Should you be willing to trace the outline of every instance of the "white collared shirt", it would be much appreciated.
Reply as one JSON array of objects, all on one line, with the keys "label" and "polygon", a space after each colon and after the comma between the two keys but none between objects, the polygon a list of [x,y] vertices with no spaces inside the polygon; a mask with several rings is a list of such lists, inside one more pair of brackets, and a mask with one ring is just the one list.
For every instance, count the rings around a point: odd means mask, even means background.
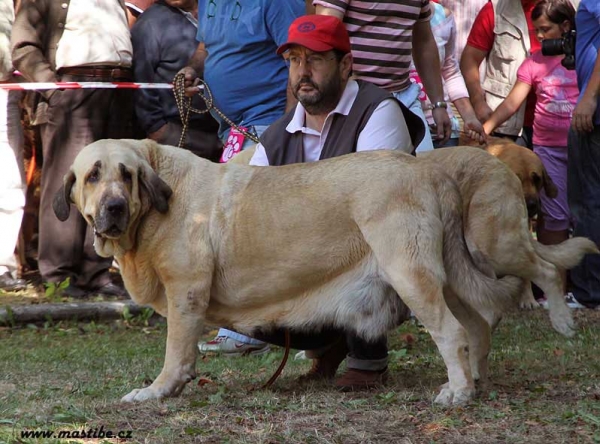
[{"label": "white collared shirt", "polygon": [[132,67],[132,46],[126,13],[119,0],[71,0],[68,6],[67,16],[64,30],[57,46],[56,59],[56,69],[67,67],[87,65],[110,65],[126,67]]},{"label": "white collared shirt", "polygon": [[[383,149],[393,150],[397,149],[408,153],[412,152],[413,148],[407,126],[400,107],[394,98],[383,100],[374,111],[369,120],[359,135],[356,148],[356,152]],[[303,145],[305,162],[313,162],[319,160],[330,129],[334,114],[348,115],[358,94],[359,88],[358,83],[353,80],[349,80],[337,106],[328,115],[325,120],[322,132],[304,126],[306,111],[300,103],[296,105],[294,116],[285,129],[291,134],[300,130],[303,134]],[[249,165],[262,166],[268,166],[269,162],[264,147],[259,143]]]}]

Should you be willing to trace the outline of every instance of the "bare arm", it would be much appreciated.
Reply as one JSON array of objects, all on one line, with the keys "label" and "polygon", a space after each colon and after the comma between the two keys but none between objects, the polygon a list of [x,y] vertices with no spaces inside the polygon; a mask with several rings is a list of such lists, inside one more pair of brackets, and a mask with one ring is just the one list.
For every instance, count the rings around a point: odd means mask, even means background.
[{"label": "bare arm", "polygon": [[488,135],[497,127],[503,123],[514,114],[517,112],[520,107],[525,101],[532,87],[528,84],[519,80],[517,80],[510,93],[494,111],[489,118],[484,124],[484,130]]},{"label": "bare arm", "polygon": [[584,91],[582,92],[580,101],[576,106],[573,112],[572,123],[572,128],[578,132],[591,132],[594,128],[593,116],[596,111],[598,98],[600,94],[600,51],[599,49],[591,77]]},{"label": "bare arm", "polygon": [[[412,43],[413,45],[412,54],[415,66],[423,82],[426,91],[432,103],[444,101],[443,88],[441,78],[441,71],[438,48],[431,29],[429,21],[422,21],[415,24],[412,33]],[[437,127],[437,138],[442,145],[450,138],[451,132],[451,124],[447,112],[444,108],[436,108],[432,110],[432,114]]]},{"label": "bare arm", "polygon": [[485,100],[484,90],[481,87],[481,81],[479,71],[479,67],[488,54],[484,51],[480,50],[471,46],[467,45],[463,51],[460,63],[461,71],[467,87],[472,105],[479,120],[483,123],[488,119],[492,112]]},{"label": "bare arm", "polygon": [[343,12],[336,9],[326,7],[318,5],[315,8],[317,14],[334,16],[343,21],[344,16]]}]

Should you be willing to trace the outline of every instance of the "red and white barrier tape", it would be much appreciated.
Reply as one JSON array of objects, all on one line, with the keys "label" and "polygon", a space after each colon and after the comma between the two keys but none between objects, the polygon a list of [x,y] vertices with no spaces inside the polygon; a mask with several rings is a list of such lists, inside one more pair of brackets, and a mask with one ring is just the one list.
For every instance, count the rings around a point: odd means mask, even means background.
[{"label": "red and white barrier tape", "polygon": [[9,90],[41,90],[64,89],[172,89],[174,85],[167,83],[148,83],[126,82],[57,82],[39,83],[0,83],[0,89]]}]

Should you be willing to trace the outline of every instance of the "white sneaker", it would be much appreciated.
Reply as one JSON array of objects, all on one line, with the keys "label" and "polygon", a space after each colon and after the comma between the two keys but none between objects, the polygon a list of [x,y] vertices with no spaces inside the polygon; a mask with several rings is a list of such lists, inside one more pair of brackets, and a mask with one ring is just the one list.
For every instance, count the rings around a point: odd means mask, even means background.
[{"label": "white sneaker", "polygon": [[573,294],[574,293],[569,292],[565,297],[565,301],[566,301],[568,307],[572,309],[582,309],[586,308],[586,307],[577,301]]},{"label": "white sneaker", "polygon": [[270,347],[268,343],[256,344],[250,344],[235,340],[226,336],[216,336],[213,340],[199,343],[198,346],[200,353],[204,354],[209,353],[219,353],[227,357],[237,357],[251,355],[260,355],[270,351]]},{"label": "white sneaker", "polygon": [[306,357],[306,353],[303,349],[303,351],[300,351],[295,355],[294,360],[303,360],[310,359]]}]

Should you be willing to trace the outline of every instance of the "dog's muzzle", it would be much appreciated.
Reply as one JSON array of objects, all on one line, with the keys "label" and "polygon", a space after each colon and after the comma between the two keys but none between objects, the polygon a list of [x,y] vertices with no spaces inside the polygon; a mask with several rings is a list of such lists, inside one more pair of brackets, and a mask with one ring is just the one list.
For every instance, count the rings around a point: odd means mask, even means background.
[{"label": "dog's muzzle", "polygon": [[527,209],[528,217],[531,218],[537,215],[539,211],[539,203],[538,199],[526,199],[526,205]]},{"label": "dog's muzzle", "polygon": [[115,239],[119,237],[126,231],[129,221],[129,210],[128,201],[123,197],[116,197],[113,196],[102,199],[98,210],[97,215],[94,219],[94,231],[96,236]]}]

